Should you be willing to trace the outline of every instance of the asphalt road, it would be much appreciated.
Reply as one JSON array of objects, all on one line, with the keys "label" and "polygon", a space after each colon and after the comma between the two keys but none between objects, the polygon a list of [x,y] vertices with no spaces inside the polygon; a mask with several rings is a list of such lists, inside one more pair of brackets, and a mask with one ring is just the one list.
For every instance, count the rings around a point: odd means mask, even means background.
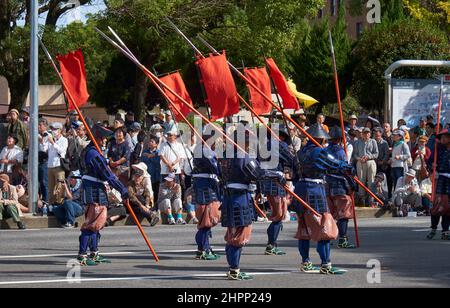
[{"label": "asphalt road", "polygon": [[[218,288],[236,287],[242,288],[364,287],[450,287],[450,243],[438,240],[430,241],[425,240],[429,225],[429,218],[401,218],[399,219],[367,219],[359,221],[362,248],[354,250],[339,250],[334,246],[332,252],[332,260],[335,265],[348,270],[347,274],[340,276],[325,276],[317,274],[304,274],[299,271],[300,260],[295,239],[296,223],[286,223],[278,245],[287,252],[287,256],[264,256],[267,223],[254,224],[254,234],[250,245],[245,248],[241,262],[241,266],[244,271],[255,276],[255,280],[243,282],[227,281],[224,276],[227,267],[225,255],[219,261],[197,261],[193,259],[196,248],[194,242],[195,226],[161,226],[145,229],[162,261],[156,264],[135,227],[119,227],[109,228],[103,231],[101,250],[112,260],[112,264],[81,268],[80,277],[82,283],[69,283],[67,277],[70,267],[67,262],[77,256],[79,230],[52,229],[19,231],[7,230],[0,230],[0,287],[136,287],[189,288],[193,287]],[[367,265],[369,260],[378,260],[381,266],[380,277],[382,283],[369,283],[367,277],[370,269]],[[224,228],[216,227],[212,242],[217,250],[223,254],[224,244],[223,240]],[[315,263],[320,262],[315,249],[311,254]],[[72,269],[76,278],[77,267]]]}]

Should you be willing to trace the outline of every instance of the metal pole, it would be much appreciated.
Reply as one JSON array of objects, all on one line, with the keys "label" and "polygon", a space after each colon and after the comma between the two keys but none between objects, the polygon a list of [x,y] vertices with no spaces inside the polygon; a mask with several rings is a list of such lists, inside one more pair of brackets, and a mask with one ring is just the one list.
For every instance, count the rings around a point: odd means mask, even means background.
[{"label": "metal pole", "polygon": [[30,129],[28,169],[29,178],[28,181],[29,203],[31,212],[35,213],[37,208],[38,198],[38,185],[39,181],[38,176],[38,106],[39,102],[38,100],[39,74],[38,51],[38,1],[31,1],[31,29],[30,52],[30,114],[31,120],[29,129]]}]

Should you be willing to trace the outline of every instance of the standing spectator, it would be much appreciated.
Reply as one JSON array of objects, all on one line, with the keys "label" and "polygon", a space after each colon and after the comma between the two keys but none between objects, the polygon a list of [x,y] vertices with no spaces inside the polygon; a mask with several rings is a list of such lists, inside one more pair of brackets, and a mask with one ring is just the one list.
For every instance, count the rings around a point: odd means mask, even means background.
[{"label": "standing spectator", "polygon": [[430,150],[434,151],[435,146],[436,134],[435,135],[436,128],[434,124],[432,123],[427,123],[426,127],[427,135],[428,139],[427,146]]},{"label": "standing spectator", "polygon": [[[148,142],[148,148],[143,153],[142,160],[147,166],[148,172],[150,175],[153,191],[153,192],[158,193],[161,180],[161,171],[160,152],[158,147],[159,141],[157,137],[151,136]],[[157,204],[158,202],[157,198],[159,197],[155,194],[155,198],[154,203]]]},{"label": "standing spectator", "polygon": [[195,134],[191,134],[189,144],[185,143],[184,146],[184,157],[183,161],[182,170],[184,181],[184,190],[186,190],[192,186],[192,180],[193,158],[193,152],[196,145],[196,138]]},{"label": "standing spectator", "polygon": [[291,141],[290,147],[294,153],[297,153],[299,151],[300,151],[302,144],[302,140],[299,136],[298,130],[293,123],[289,122],[287,126],[288,126],[288,136],[290,137],[290,141]]},{"label": "standing spectator", "polygon": [[169,132],[176,130],[175,122],[173,119],[172,114],[170,110],[167,110],[166,113],[165,121],[163,124],[164,129],[164,133],[167,134]]},{"label": "standing spectator", "polygon": [[394,192],[393,199],[394,204],[398,210],[399,216],[406,216],[410,206],[414,210],[418,211],[422,209],[422,198],[420,188],[417,181],[416,177],[416,173],[414,169],[411,169],[406,172],[405,176],[399,178],[397,182],[396,188]]},{"label": "standing spectator", "polygon": [[50,125],[51,130],[51,134],[47,135],[48,151],[48,187],[50,196],[49,197],[49,204],[54,204],[56,201],[56,196],[54,192],[54,189],[58,182],[61,182],[65,180],[65,173],[61,166],[61,158],[65,158],[66,156],[68,145],[68,141],[62,134],[63,125],[57,122]]},{"label": "standing spectator", "polygon": [[427,119],[424,117],[422,117],[419,122],[419,125],[415,127],[411,130],[411,146],[415,146],[417,144],[418,138],[422,136],[426,136],[427,132],[426,129]]},{"label": "standing spectator", "polygon": [[431,151],[426,145],[429,139],[425,136],[420,136],[418,139],[417,145],[413,148],[411,153],[413,162],[412,167],[418,174],[418,180],[421,181],[429,176],[426,176],[427,170],[427,164],[426,162],[430,159],[431,155]]},{"label": "standing spectator", "polygon": [[161,140],[163,136],[164,128],[159,124],[155,124],[150,127],[150,135],[159,139],[160,140]]},{"label": "standing spectator", "polygon": [[408,145],[410,145],[411,139],[409,132],[409,128],[405,125],[401,126],[400,125],[399,130],[400,130],[404,132],[404,142]]},{"label": "standing spectator", "polygon": [[124,127],[120,127],[115,130],[115,138],[109,143],[108,148],[108,153],[109,165],[112,171],[119,179],[125,186],[128,183],[129,173],[129,164],[128,166],[129,150],[125,138],[126,132]]},{"label": "standing spectator", "polygon": [[131,165],[137,164],[141,162],[142,160],[143,155],[144,151],[144,143],[146,138],[146,134],[145,131],[140,131],[137,136],[137,143],[133,151],[130,156],[130,161]]},{"label": "standing spectator", "polygon": [[38,170],[39,190],[41,195],[41,199],[48,204],[48,143],[48,123],[46,119],[40,118],[38,125],[39,138],[39,143],[38,162],[39,160]]},{"label": "standing spectator", "polygon": [[404,176],[405,172],[408,171],[408,167],[407,162],[411,157],[410,151],[408,145],[404,141],[404,132],[400,130],[396,130],[393,134],[394,138],[394,144],[392,152],[390,161],[391,165],[392,177],[394,187],[394,191],[396,189],[396,185],[399,178]]},{"label": "standing spectator", "polygon": [[383,139],[387,142],[389,146],[389,150],[392,151],[392,149],[394,142],[393,138],[392,129],[391,125],[388,123],[384,123],[383,126],[384,131],[383,134]]},{"label": "standing spectator", "polygon": [[68,142],[67,158],[69,159],[70,165],[71,170],[81,170],[81,153],[84,148],[90,143],[89,139],[88,139],[86,130],[82,122],[72,122],[71,132],[72,132],[68,138],[67,136]]},{"label": "standing spectator", "polygon": [[390,168],[389,163],[390,156],[388,143],[383,139],[382,133],[382,129],[380,127],[376,127],[374,131],[375,141],[377,142],[379,154],[377,160],[376,158],[377,169],[377,173],[384,172],[386,175]]},{"label": "standing spectator", "polygon": [[133,152],[135,148],[138,143],[138,136],[141,130],[141,126],[139,123],[135,122],[133,122],[130,126],[130,128],[127,128],[128,131],[131,138],[131,145],[130,152]]},{"label": "standing spectator", "polygon": [[146,183],[146,179],[149,180],[150,178],[146,170],[146,165],[142,163],[132,166],[134,171],[133,173],[132,180],[129,182],[128,189],[130,199],[130,203],[133,209],[138,215],[147,219],[152,227],[156,225],[160,220],[158,215],[152,209],[153,197],[153,193],[151,183]]},{"label": "standing spectator", "polygon": [[7,127],[7,133],[13,135],[17,136],[18,140],[17,144],[16,145],[22,149],[26,148],[28,144],[28,139],[26,126],[23,122],[19,120],[19,113],[17,109],[13,109],[8,112],[9,119],[9,123]]},{"label": "standing spectator", "polygon": [[330,132],[329,128],[328,126],[324,124],[326,119],[325,115],[321,113],[319,114],[318,114],[316,119],[318,124],[321,125],[324,130],[328,133]]},{"label": "standing spectator", "polygon": [[7,138],[7,144],[0,153],[0,173],[6,173],[12,181],[13,185],[19,184],[19,174],[20,174],[19,170],[23,162],[23,152],[21,148],[16,145],[18,138],[14,135],[9,135]]},{"label": "standing spectator", "polygon": [[63,228],[70,229],[75,227],[75,222],[76,218],[84,214],[84,210],[82,206],[81,197],[81,175],[79,171],[73,171],[68,179],[68,182],[64,181],[63,185],[64,189],[64,200],[62,205],[53,207],[53,211],[54,215],[61,224]]},{"label": "standing spectator", "polygon": [[355,115],[351,115],[349,119],[349,123],[346,127],[346,131],[348,132],[353,129],[353,130],[357,129],[357,127],[358,117]]},{"label": "standing spectator", "polygon": [[28,129],[30,122],[30,112],[29,107],[23,107],[21,111],[21,117],[20,115],[21,120],[26,126]]},{"label": "standing spectator", "polygon": [[[353,159],[356,163],[357,167],[357,172],[358,176],[362,183],[369,187],[370,187],[374,180],[376,173],[376,168],[377,168],[375,160],[377,159],[379,154],[377,142],[373,139],[370,138],[371,132],[370,128],[364,128],[362,138],[356,142],[354,146]],[[364,205],[368,205],[368,200],[366,199],[366,195],[365,191],[360,191],[360,197],[363,198]]]},{"label": "standing spectator", "polygon": [[[182,201],[181,188],[180,184],[176,183],[176,177],[174,173],[167,175],[164,179],[164,183],[160,187],[158,201],[159,208],[161,212],[165,213],[168,217],[168,221],[170,225],[180,224],[182,225],[187,224],[182,217]],[[173,212],[177,213],[176,214],[176,222],[174,218]]]},{"label": "standing spectator", "polygon": [[183,147],[177,140],[178,132],[173,130],[167,133],[167,141],[162,144],[160,148],[161,168],[161,178],[166,178],[169,174],[174,173],[176,177],[176,182],[180,184],[181,165],[185,156]]},{"label": "standing spectator", "polygon": [[125,122],[124,124],[127,130],[130,131],[132,127],[132,126],[135,122],[135,117],[134,112],[130,111],[128,111],[125,117]]},{"label": "standing spectator", "polygon": [[4,174],[0,174],[0,193],[1,191],[0,200],[0,221],[7,218],[12,218],[17,225],[20,230],[26,229],[26,225],[21,222],[20,217],[20,205],[18,201],[18,195],[15,187],[10,184],[8,175]]}]

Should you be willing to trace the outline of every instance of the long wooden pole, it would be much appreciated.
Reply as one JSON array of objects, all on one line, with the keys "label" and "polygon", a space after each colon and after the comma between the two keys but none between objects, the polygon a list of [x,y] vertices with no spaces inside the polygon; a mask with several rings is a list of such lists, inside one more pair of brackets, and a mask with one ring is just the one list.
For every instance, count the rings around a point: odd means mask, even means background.
[{"label": "long wooden pole", "polygon": [[[45,46],[39,37],[39,42],[45,53],[47,57],[51,62],[53,66],[54,70],[58,77],[65,91],[69,98],[73,103],[73,105],[79,116],[86,130],[91,141],[95,147],[98,152],[102,155],[102,152],[92,133],[92,132],[84,117],[76,103],[66,84],[53,59]],[[156,253],[148,238],[141,225],[129,203],[127,199],[124,203],[132,217],[134,221],[145,241],[157,263],[160,260]]]},{"label": "long wooden pole", "polygon": [[441,128],[440,129],[441,113],[443,101],[443,85],[444,79],[442,76],[440,88],[440,93],[438,105],[438,113],[436,129],[436,137],[434,147],[434,156],[433,165],[432,186],[432,198],[433,202],[435,202],[436,192],[436,176],[437,170],[438,148],[438,142],[437,137],[440,132]]},{"label": "long wooden pole", "polygon": [[[248,154],[245,150],[237,144],[225,133],[218,127],[199,112],[195,108],[189,104],[179,95],[173,90],[169,87],[156,76],[142,64],[138,60],[131,52],[129,53],[126,48],[122,47],[110,38],[100,30],[96,28],[96,31],[110,43],[127,57],[139,67],[146,75],[162,94],[170,101],[172,100],[167,96],[164,90],[165,88],[174,95],[186,105],[190,109],[195,113],[201,117],[204,121],[214,127],[225,138],[238,148],[242,152]],[[301,201],[301,198],[297,195],[285,185],[278,184],[281,186],[296,199]],[[320,217],[320,214],[312,208],[305,202],[302,200],[301,204],[314,214]],[[172,102],[172,104],[178,112],[176,106]],[[124,46],[126,44],[120,43]]]},{"label": "long wooden pole", "polygon": [[[324,147],[319,143],[303,128],[288,114],[278,106],[254,84],[244,75],[233,65],[228,61],[230,68],[240,77],[245,81],[259,93],[276,109],[281,112],[284,117],[296,127],[312,142],[319,147]],[[384,203],[368,188],[355,176],[353,178],[357,184],[373,197],[378,203]],[[207,42],[200,36],[198,36],[198,39],[209,48],[212,52],[217,53],[217,51]]]},{"label": "long wooden pole", "polygon": [[[337,67],[335,53],[334,46],[332,38],[331,31],[329,31],[329,37],[331,48],[334,76],[336,92],[337,97],[340,116],[340,122],[342,134],[342,137],[344,145],[344,151],[346,155],[348,162],[349,160],[347,146],[347,141],[344,123],[344,118],[340,92],[339,81],[337,71]],[[352,192],[351,197],[354,226],[355,234],[356,244],[359,249],[360,246],[360,242],[358,226],[356,212],[356,208],[355,201],[354,192]]]}]

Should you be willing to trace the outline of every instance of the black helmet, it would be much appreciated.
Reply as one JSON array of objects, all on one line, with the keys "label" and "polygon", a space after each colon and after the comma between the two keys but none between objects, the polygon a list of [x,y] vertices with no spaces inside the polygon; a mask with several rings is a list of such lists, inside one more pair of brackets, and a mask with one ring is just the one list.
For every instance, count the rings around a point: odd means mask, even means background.
[{"label": "black helmet", "polygon": [[317,124],[312,125],[306,132],[312,137],[315,139],[326,139],[326,140],[330,139],[330,137],[327,132],[323,129],[322,125],[320,125],[316,123]]},{"label": "black helmet", "polygon": [[332,139],[339,139],[343,138],[342,131],[342,129],[337,126],[334,126],[331,130],[329,135],[330,135],[331,140]]}]

